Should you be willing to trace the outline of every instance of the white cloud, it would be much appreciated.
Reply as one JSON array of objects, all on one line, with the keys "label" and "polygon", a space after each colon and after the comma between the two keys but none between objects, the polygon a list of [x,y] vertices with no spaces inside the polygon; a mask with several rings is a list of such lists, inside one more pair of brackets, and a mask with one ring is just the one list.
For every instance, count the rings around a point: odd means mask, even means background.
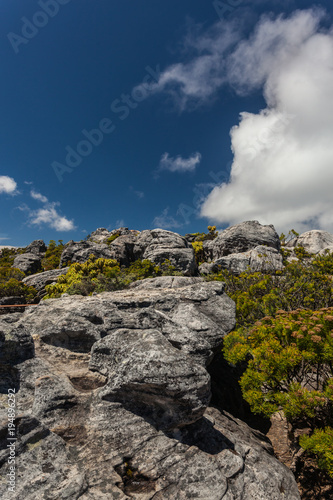
[{"label": "white cloud", "polygon": [[165,229],[178,228],[182,226],[183,225],[176,220],[176,219],[169,215],[169,207],[168,207],[164,209],[160,215],[155,217],[152,224],[154,228],[160,228]]},{"label": "white cloud", "polygon": [[158,171],[165,170],[172,172],[191,172],[195,170],[196,166],[200,163],[201,159],[201,153],[196,152],[186,159],[179,156],[175,158],[170,157],[168,152],[162,155],[158,169]]},{"label": "white cloud", "polygon": [[67,231],[74,230],[75,228],[74,222],[59,214],[55,207],[57,203],[50,203],[44,207],[35,211],[30,211],[29,218],[29,222],[34,225],[40,225],[44,224],[58,231]]},{"label": "white cloud", "polygon": [[14,179],[8,176],[0,176],[0,194],[4,193],[9,194],[15,194],[17,188],[17,184]]},{"label": "white cloud", "polygon": [[241,113],[240,124],[231,130],[231,139],[234,158],[229,182],[214,188],[202,206],[201,215],[220,223],[234,224],[243,220],[257,219],[264,223],[272,223],[280,230],[286,231],[292,228],[301,231],[316,228],[333,231],[333,199],[332,195],[333,175],[333,32],[319,29],[322,13],[318,10],[295,12],[290,19],[262,20],[251,38],[242,42],[229,60],[229,76],[234,86],[242,93],[262,87],[268,107],[257,114]]},{"label": "white cloud", "polygon": [[33,190],[30,191],[30,196],[34,199],[42,202],[43,203],[47,203],[48,201],[48,199],[46,197],[39,193]]},{"label": "white cloud", "polygon": [[[240,35],[236,28],[234,23],[228,23],[221,20],[204,33],[197,37],[198,29],[193,33],[188,34],[184,41],[184,51],[189,60],[185,63],[181,62],[170,66],[160,75],[158,81],[149,85],[149,94],[154,93],[165,92],[172,96],[176,103],[178,108],[182,111],[189,106],[195,107],[210,100],[216,92],[226,81],[226,60],[225,55],[230,49],[239,39]],[[142,91],[146,92],[147,84],[145,83]],[[189,54],[195,53],[195,57],[189,58]],[[135,89],[140,90],[140,85]]]}]

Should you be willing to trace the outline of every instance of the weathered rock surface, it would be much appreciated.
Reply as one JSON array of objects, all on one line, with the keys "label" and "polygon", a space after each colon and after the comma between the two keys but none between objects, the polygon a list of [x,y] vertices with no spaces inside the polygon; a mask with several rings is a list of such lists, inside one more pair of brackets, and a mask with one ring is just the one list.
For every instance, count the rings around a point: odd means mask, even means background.
[{"label": "weathered rock surface", "polygon": [[34,345],[32,337],[27,329],[25,328],[23,323],[17,324],[13,315],[9,315],[0,317],[0,365],[14,365],[30,358],[34,357]]},{"label": "weathered rock surface", "polygon": [[[21,341],[28,331],[27,346],[31,346],[31,335],[35,344],[35,357],[27,359],[26,350],[6,376],[6,389],[0,392],[0,462],[1,476],[6,479],[9,471],[9,455],[6,412],[7,387],[16,386],[16,500],[59,499],[101,500],[118,499],[156,500],[196,498],[200,500],[300,500],[293,474],[274,457],[272,448],[266,437],[230,415],[211,408],[206,408],[209,398],[209,377],[204,367],[223,336],[234,324],[235,317],[234,304],[223,294],[223,283],[207,283],[194,278],[169,277],[144,281],[124,292],[105,293],[92,297],[67,297],[45,301],[21,314],[4,316],[0,321],[8,335]],[[5,500],[13,500],[4,479],[0,484],[0,497]]]},{"label": "weathered rock surface", "polygon": [[112,236],[124,236],[136,234],[140,233],[137,231],[129,230],[129,229],[125,227],[120,227],[122,228],[115,229],[111,231],[110,231],[105,228],[99,228],[93,232],[91,234],[89,238],[90,241],[97,243],[106,243],[106,240]]},{"label": "weathered rock surface", "polygon": [[43,240],[35,240],[32,242],[26,247],[25,252],[26,253],[32,253],[39,256],[44,256],[45,251],[46,253],[47,248]]},{"label": "weathered rock surface", "polygon": [[66,268],[50,270],[26,277],[21,281],[28,286],[33,286],[37,290],[39,299],[46,295],[45,287],[50,284],[56,283],[58,279],[61,275],[66,274],[69,268],[70,267],[64,267]]},{"label": "weathered rock surface", "polygon": [[191,358],[172,346],[159,330],[135,330],[121,329],[95,343],[92,349],[90,363],[90,369],[109,377],[109,381],[100,393],[101,397],[110,401],[118,401],[133,412],[143,416],[153,422],[157,427],[167,429],[187,425],[201,418],[210,401],[210,378],[205,368],[193,362]]},{"label": "weathered rock surface", "polygon": [[36,307],[27,312],[24,319],[25,325],[31,329],[32,334],[38,334],[44,342],[79,352],[89,352],[95,342],[121,328],[140,329],[155,328],[161,331],[168,341],[179,349],[193,356],[205,365],[212,357],[214,352],[221,344],[223,336],[233,328],[235,323],[235,304],[224,292],[224,284],[220,282],[205,282],[199,278],[173,277],[161,277],[141,281],[133,284],[129,290],[114,292],[105,292],[97,296],[86,297],[70,296],[43,301]]},{"label": "weathered rock surface", "polygon": [[298,237],[294,238],[288,242],[284,245],[291,250],[297,246],[302,246],[308,253],[316,254],[325,249],[333,247],[333,234],[327,232],[322,230],[312,230],[303,233]]},{"label": "weathered rock surface", "polygon": [[168,260],[177,270],[182,272],[187,276],[191,276],[196,274],[197,268],[195,261],[194,251],[191,245],[182,237],[179,234],[161,229],[156,229],[152,230],[147,230],[143,231],[137,236],[134,248],[134,257],[137,259],[148,259],[159,265]]},{"label": "weathered rock surface", "polygon": [[230,227],[219,233],[219,235],[213,241],[205,241],[203,244],[204,254],[208,260],[216,261],[218,259],[232,254],[236,254],[246,252],[260,246],[270,247],[279,251],[280,249],[280,242],[279,237],[275,230],[273,225],[262,225],[257,221],[248,221]]},{"label": "weathered rock surface", "polygon": [[217,259],[211,263],[205,263],[199,266],[199,272],[203,274],[209,274],[213,272],[217,272],[221,269],[227,269],[235,274],[239,274],[248,270],[252,272],[278,271],[283,269],[282,255],[278,250],[265,246],[258,246],[253,249],[246,252],[231,254]]},{"label": "weathered rock surface", "polygon": [[25,254],[20,254],[16,256],[14,260],[13,267],[18,268],[27,275],[37,273],[41,268],[41,264],[42,256],[34,253],[23,253]]},{"label": "weathered rock surface", "polygon": [[87,261],[92,253],[97,258],[101,258],[110,259],[114,258],[114,253],[112,252],[107,244],[99,244],[88,241],[75,242],[72,240],[66,244],[62,253],[60,261],[60,267],[64,267],[70,263],[78,262],[79,263],[83,263]]}]

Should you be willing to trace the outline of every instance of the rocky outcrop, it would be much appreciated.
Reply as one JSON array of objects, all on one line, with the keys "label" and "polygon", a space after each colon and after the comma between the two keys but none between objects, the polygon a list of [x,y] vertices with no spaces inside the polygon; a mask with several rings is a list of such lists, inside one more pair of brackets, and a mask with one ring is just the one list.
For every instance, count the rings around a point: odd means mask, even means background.
[{"label": "rocky outcrop", "polygon": [[140,233],[138,231],[130,230],[129,229],[125,227],[120,227],[122,228],[115,229],[111,231],[110,231],[105,228],[99,228],[90,234],[89,238],[89,242],[90,241],[97,243],[106,243],[108,239],[112,237],[113,236],[117,237],[120,236],[126,236]]},{"label": "rocky outcrop", "polygon": [[307,252],[312,254],[316,254],[326,249],[333,251],[333,234],[327,232],[322,230],[312,230],[303,233],[299,236],[294,238],[288,242],[287,242],[285,246],[290,249],[294,249],[296,246],[300,246],[304,248]]},{"label": "rocky outcrop", "polygon": [[208,274],[217,272],[222,269],[226,269],[235,274],[239,274],[249,270],[252,272],[275,272],[283,269],[282,254],[275,249],[265,246],[258,246],[253,249],[246,252],[231,254],[217,259],[211,263],[205,263],[198,267],[201,274]]},{"label": "rocky outcrop", "polygon": [[27,275],[37,273],[41,268],[41,263],[42,257],[33,253],[23,253],[25,254],[20,254],[16,256],[14,260],[13,267],[19,269]]},{"label": "rocky outcrop", "polygon": [[[27,340],[28,347],[34,338],[35,353],[22,354],[11,373],[7,364],[6,387],[16,384],[16,484],[15,499],[20,500],[79,498],[83,500],[108,499],[182,499],[221,500],[255,499],[300,500],[292,473],[274,457],[272,447],[266,437],[230,415],[209,407],[209,377],[204,366],[211,360],[211,352],[220,345],[221,337],[234,326],[235,312],[233,303],[224,293],[222,283],[207,283],[194,278],[169,277],[143,281],[125,292],[104,293],[93,297],[66,297],[46,301],[20,315],[3,316],[7,337]],[[7,446],[7,411],[5,405],[0,404],[0,465],[2,477],[8,477],[10,450]],[[0,496],[5,500],[13,499],[5,480],[0,485]],[[7,401],[7,390],[0,394],[0,403]]]},{"label": "rocky outcrop", "polygon": [[30,275],[36,273],[41,270],[42,266],[41,265],[42,258],[44,257],[47,248],[43,240],[35,240],[27,246],[24,253],[20,254],[15,257],[13,267],[18,268],[27,275]]},{"label": "rocky outcrop", "polygon": [[75,242],[72,240],[66,244],[62,253],[60,261],[60,267],[64,267],[72,263],[78,262],[79,263],[84,263],[89,259],[90,255],[94,255],[96,258],[113,259],[115,254],[112,252],[107,244],[99,244],[88,241]]},{"label": "rocky outcrop", "polygon": [[134,249],[134,255],[135,259],[147,259],[158,265],[163,264],[167,259],[177,271],[183,272],[185,276],[192,276],[196,274],[197,268],[195,261],[194,251],[191,245],[182,237],[179,234],[161,229],[156,229],[152,230],[146,230],[141,232],[136,239]]},{"label": "rocky outcrop", "polygon": [[57,282],[58,278],[62,275],[67,273],[69,267],[64,267],[66,268],[50,270],[26,277],[21,281],[28,286],[32,286],[36,289],[38,293],[37,298],[40,299],[46,295],[45,287],[50,284],[53,284]]},{"label": "rocky outcrop", "polygon": [[259,246],[266,246],[280,251],[280,242],[279,237],[275,230],[273,225],[262,225],[257,221],[248,221],[230,227],[219,233],[219,235],[213,241],[206,241],[203,243],[204,253],[207,259],[208,260],[215,261],[220,258],[233,254],[239,254],[254,249]]}]

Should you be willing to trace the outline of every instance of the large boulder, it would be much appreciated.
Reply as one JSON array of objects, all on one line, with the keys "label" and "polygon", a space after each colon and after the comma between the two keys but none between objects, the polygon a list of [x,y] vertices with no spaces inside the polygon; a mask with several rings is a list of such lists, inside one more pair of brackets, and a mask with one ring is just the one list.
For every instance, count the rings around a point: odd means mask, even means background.
[{"label": "large boulder", "polygon": [[[274,457],[272,446],[266,437],[230,415],[207,406],[209,398],[209,378],[205,369],[213,350],[220,347],[222,337],[235,325],[235,305],[224,293],[223,283],[208,283],[196,278],[168,277],[142,281],[128,290],[89,297],[66,297],[46,301],[20,315],[4,316],[6,330],[14,338],[23,329],[34,337],[35,357],[27,359],[22,355],[11,376],[16,382],[16,432],[15,451],[17,463],[15,499],[20,500],[33,500],[37,498],[95,500],[119,499],[155,500],[196,498],[200,500],[258,500],[301,500],[292,473]],[[11,500],[14,494],[8,490],[10,475],[7,408],[0,404],[0,469],[3,480],[0,484],[0,496],[5,500]],[[1,403],[7,402],[7,390],[0,394]]]},{"label": "large boulder", "polygon": [[75,242],[72,240],[66,244],[63,250],[60,261],[60,267],[64,267],[70,263],[76,263],[74,262],[83,263],[89,259],[90,255],[94,255],[96,258],[113,259],[115,255],[107,244],[99,244],[88,241]]},{"label": "large boulder", "polygon": [[107,384],[100,392],[101,397],[110,401],[118,401],[135,413],[145,416],[157,426],[166,429],[187,425],[194,422],[202,417],[210,400],[210,377],[204,368],[170,344],[159,330],[135,330],[121,329],[94,344],[91,355],[90,364],[90,369],[98,372],[105,376],[112,374]]},{"label": "large boulder", "polygon": [[47,247],[44,242],[43,240],[35,240],[32,242],[26,247],[25,252],[26,253],[32,253],[39,256],[44,256],[45,253],[47,249]]},{"label": "large boulder", "polygon": [[235,274],[239,274],[246,271],[257,272],[275,272],[283,269],[283,261],[281,253],[276,249],[264,246],[259,246],[246,252],[231,254],[217,259],[211,263],[205,263],[198,267],[201,274],[209,274],[213,272],[217,272],[222,269],[226,269]]},{"label": "large boulder", "polygon": [[16,256],[14,260],[13,267],[19,269],[27,275],[35,274],[42,269],[41,262],[43,256],[33,253],[28,253],[20,254]]},{"label": "large boulder", "polygon": [[91,233],[89,237],[89,241],[91,241],[95,243],[106,243],[109,238],[113,237],[118,238],[116,237],[123,236],[134,235],[140,233],[137,231],[129,230],[129,229],[125,227],[120,227],[122,228],[115,229],[110,231],[105,228],[99,228]]},{"label": "large boulder", "polygon": [[147,230],[143,231],[137,236],[133,250],[135,259],[147,259],[158,265],[163,264],[166,260],[170,261],[171,265],[175,267],[176,271],[183,272],[187,276],[192,276],[196,274],[197,270],[195,259],[194,251],[191,245],[186,240],[178,234],[173,232],[161,229],[156,229],[152,230]]},{"label": "large boulder", "polygon": [[301,234],[300,236],[294,238],[288,242],[287,242],[285,246],[290,249],[294,249],[296,246],[300,246],[304,248],[308,252],[312,254],[316,254],[326,249],[333,250],[333,234],[322,230],[311,230]]},{"label": "large boulder", "polygon": [[0,365],[14,365],[23,361],[34,357],[34,345],[32,337],[28,329],[26,329],[23,323],[18,324],[16,323],[17,317],[7,315],[2,317],[0,320]]},{"label": "large boulder", "polygon": [[89,352],[95,342],[121,328],[138,329],[158,329],[170,343],[185,353],[190,354],[204,365],[209,363],[214,353],[221,345],[223,336],[235,326],[235,304],[224,292],[224,282],[206,282],[199,278],[176,277],[154,278],[137,282],[128,290],[113,292],[105,292],[99,295],[90,297],[70,296],[43,301],[24,316],[25,324],[33,334],[39,335],[44,342],[78,352]]},{"label": "large boulder", "polygon": [[280,240],[278,235],[275,230],[273,225],[262,225],[257,221],[248,221],[230,227],[224,230],[213,240],[204,242],[203,245],[204,253],[207,260],[215,261],[220,258],[233,254],[242,253],[254,249],[259,246],[264,246],[275,249],[278,251],[280,250]]},{"label": "large boulder", "polygon": [[59,277],[67,273],[69,266],[64,268],[51,270],[39,273],[29,276],[25,277],[22,281],[26,286],[32,286],[36,289],[38,293],[37,297],[40,299],[46,295],[45,287],[50,284],[56,283]]}]

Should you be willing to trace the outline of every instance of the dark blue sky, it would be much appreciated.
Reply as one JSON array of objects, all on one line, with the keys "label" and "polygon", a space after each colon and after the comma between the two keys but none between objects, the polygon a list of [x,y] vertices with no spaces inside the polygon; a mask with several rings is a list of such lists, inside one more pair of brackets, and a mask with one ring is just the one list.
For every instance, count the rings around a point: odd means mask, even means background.
[{"label": "dark blue sky", "polygon": [[[16,183],[16,190],[4,187],[0,195],[0,245],[24,246],[34,239],[81,239],[98,227],[116,228],[121,225],[140,230],[161,226],[182,234],[204,230],[211,221],[199,215],[200,199],[207,196],[214,185],[228,180],[233,155],[231,150],[230,129],[239,122],[239,113],[245,111],[256,113],[266,105],[260,90],[242,97],[229,86],[220,87],[202,106],[192,105],[182,111],[168,93],[153,93],[141,101],[125,97],[146,78],[150,84],[154,81],[153,70],[162,72],[172,64],[188,61],[191,56],[190,50],[184,50],[184,36],[200,28],[202,33],[220,21],[213,2],[205,0],[123,0],[119,2],[107,0],[13,0],[3,3],[0,24],[1,39],[0,48],[3,72],[0,82],[0,176],[11,177]],[[314,2],[226,1],[230,9],[220,13],[224,22],[237,22],[243,37],[252,31],[262,13],[270,12],[289,14],[298,8],[312,7]],[[174,159],[179,156],[185,160],[199,152],[201,160],[194,170],[183,171],[157,170],[164,153]],[[66,163],[67,147],[81,151],[81,159],[75,168]],[[104,131],[91,138],[101,144],[78,143],[87,139],[82,131],[90,131],[102,125]],[[331,2],[321,2],[328,13],[332,12]]]}]

